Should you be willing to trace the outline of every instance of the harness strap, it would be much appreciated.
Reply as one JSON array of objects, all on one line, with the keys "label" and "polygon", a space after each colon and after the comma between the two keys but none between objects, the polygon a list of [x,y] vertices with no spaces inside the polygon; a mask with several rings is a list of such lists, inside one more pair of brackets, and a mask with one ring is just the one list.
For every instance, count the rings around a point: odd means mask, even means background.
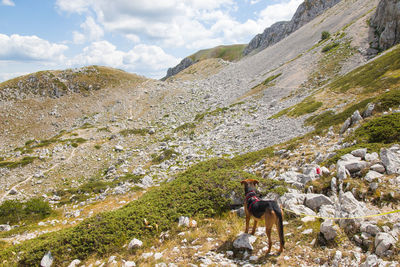
[{"label": "harness strap", "polygon": [[249,211],[251,211],[253,204],[260,201],[258,197],[257,197],[255,192],[253,191],[249,191],[246,195],[246,201],[250,200],[248,199],[253,199],[248,206]]}]

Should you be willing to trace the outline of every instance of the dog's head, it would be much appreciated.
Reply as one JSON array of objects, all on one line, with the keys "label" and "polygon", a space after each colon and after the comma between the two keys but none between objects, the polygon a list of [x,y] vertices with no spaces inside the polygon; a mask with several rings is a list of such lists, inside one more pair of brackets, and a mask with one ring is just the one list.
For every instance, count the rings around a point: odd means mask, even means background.
[{"label": "dog's head", "polygon": [[242,179],[241,184],[244,185],[245,192],[252,191],[252,190],[255,191],[256,189],[256,187],[259,182],[258,180],[252,179],[245,179],[247,180],[243,180]]}]

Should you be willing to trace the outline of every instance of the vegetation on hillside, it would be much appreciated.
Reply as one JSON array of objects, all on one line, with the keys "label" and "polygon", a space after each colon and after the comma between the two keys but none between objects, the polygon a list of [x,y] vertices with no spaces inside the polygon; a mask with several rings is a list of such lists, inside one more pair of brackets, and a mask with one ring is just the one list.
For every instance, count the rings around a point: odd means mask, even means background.
[{"label": "vegetation on hillside", "polygon": [[[94,254],[103,255],[118,250],[132,238],[138,237],[149,245],[154,236],[173,227],[180,216],[185,216],[201,218],[215,216],[228,210],[230,206],[230,196],[233,191],[239,195],[243,194],[240,181],[247,178],[256,178],[260,180],[264,188],[270,192],[284,193],[286,189],[284,182],[260,178],[243,171],[243,167],[272,154],[272,148],[247,154],[231,159],[214,159],[197,164],[177,176],[175,180],[150,190],[137,200],[116,211],[103,213],[86,220],[77,226],[72,228],[53,233],[46,234],[0,252],[0,258],[2,262],[6,259],[12,261],[14,252],[20,252],[18,261],[20,265],[36,265],[49,249],[54,256],[56,264],[65,265],[75,258],[84,259]],[[144,224],[145,218],[148,224]]]},{"label": "vegetation on hillside", "polygon": [[240,44],[236,45],[223,45],[208,49],[204,49],[199,51],[194,54],[189,56],[194,62],[200,61],[205,59],[214,58],[220,58],[227,61],[234,61],[238,60],[242,57],[242,53],[244,49],[246,46],[246,44]]},{"label": "vegetation on hillside", "polygon": [[0,206],[0,224],[8,224],[27,223],[31,223],[43,219],[47,217],[52,213],[52,209],[49,205],[49,203],[39,198],[33,198],[25,202],[21,202],[17,200],[7,200],[3,202]]}]

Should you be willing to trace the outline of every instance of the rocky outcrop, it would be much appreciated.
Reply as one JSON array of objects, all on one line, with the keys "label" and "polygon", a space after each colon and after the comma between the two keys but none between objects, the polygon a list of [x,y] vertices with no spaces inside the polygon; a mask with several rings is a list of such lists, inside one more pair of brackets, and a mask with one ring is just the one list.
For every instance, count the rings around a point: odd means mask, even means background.
[{"label": "rocky outcrop", "polygon": [[269,27],[265,29],[263,33],[256,35],[250,42],[243,52],[244,56],[248,54],[255,50],[261,50],[266,48],[278,42],[286,37],[321,14],[326,10],[337,4],[341,0],[305,0],[298,8],[296,12],[290,21],[286,21],[278,22]]},{"label": "rocky outcrop", "polygon": [[396,44],[400,43],[400,2],[396,0],[381,0],[374,15],[371,20],[371,25],[376,31],[377,36],[377,41],[374,48],[377,48],[381,50],[385,50],[395,45]]},{"label": "rocky outcrop", "polygon": [[192,58],[186,57],[180,63],[174,67],[168,69],[167,71],[167,75],[163,78],[160,80],[165,80],[170,77],[175,75],[181,71],[187,68],[195,63],[197,63],[191,59]]}]

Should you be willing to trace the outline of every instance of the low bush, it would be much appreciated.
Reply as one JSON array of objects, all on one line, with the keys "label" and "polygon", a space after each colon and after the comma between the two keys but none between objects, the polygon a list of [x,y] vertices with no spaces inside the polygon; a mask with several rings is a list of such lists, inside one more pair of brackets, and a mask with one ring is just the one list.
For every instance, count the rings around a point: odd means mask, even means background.
[{"label": "low bush", "polygon": [[395,114],[386,115],[381,117],[375,118],[368,122],[363,125],[356,130],[354,134],[356,140],[361,143],[383,143],[387,144],[389,143],[400,142],[400,113],[393,113]]},{"label": "low bush", "polygon": [[29,199],[27,202],[22,202],[15,200],[7,200],[3,202],[0,206],[0,224],[4,224],[8,223],[11,224],[15,224],[24,222],[28,223],[37,221],[47,217],[51,214],[52,210],[48,203],[43,200],[39,198]]},{"label": "low bush", "polygon": [[339,46],[340,44],[338,42],[334,42],[332,43],[331,43],[322,48],[322,52],[325,53],[326,53]]},{"label": "low bush", "polygon": [[126,129],[119,132],[119,133],[123,136],[125,137],[131,135],[139,135],[144,136],[149,133],[149,130],[147,129]]},{"label": "low bush", "polygon": [[328,31],[323,31],[321,34],[321,41],[325,40],[329,38],[330,38],[331,35],[330,34]]}]

